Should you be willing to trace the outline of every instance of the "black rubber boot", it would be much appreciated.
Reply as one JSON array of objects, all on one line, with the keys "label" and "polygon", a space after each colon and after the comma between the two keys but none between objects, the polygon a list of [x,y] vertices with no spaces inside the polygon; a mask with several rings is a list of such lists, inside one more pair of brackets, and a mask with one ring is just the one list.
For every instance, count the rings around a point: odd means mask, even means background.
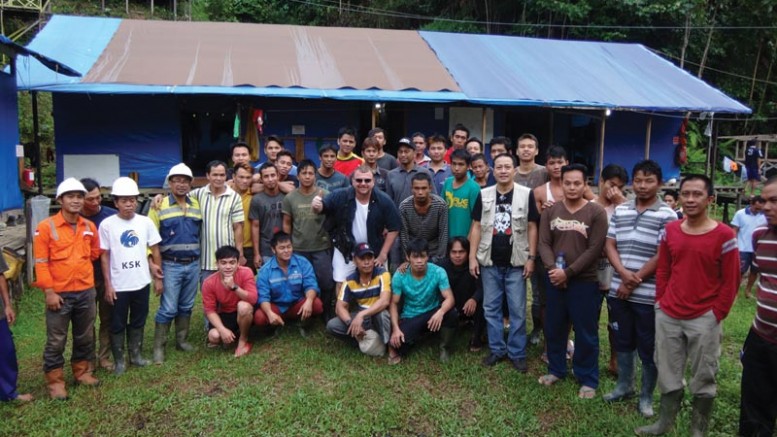
[{"label": "black rubber boot", "polygon": [[439,358],[441,362],[448,362],[450,358],[450,349],[455,333],[455,328],[447,328],[443,327],[440,331],[440,335],[441,339],[440,344],[440,354]]},{"label": "black rubber boot", "polygon": [[150,361],[142,357],[141,353],[142,349],[143,337],[144,332],[143,327],[139,329],[132,329],[128,330],[128,346],[130,358],[130,363],[135,366],[142,367],[149,365]]},{"label": "black rubber boot", "polygon": [[192,352],[195,348],[191,344],[187,342],[188,333],[189,333],[190,320],[191,316],[179,316],[175,318],[176,338],[176,349],[187,352]]},{"label": "black rubber boot", "polygon": [[603,395],[603,400],[607,402],[616,402],[631,398],[635,393],[633,382],[635,369],[634,362],[634,352],[619,352],[616,354],[618,367],[618,377],[616,386],[612,392]]},{"label": "black rubber boot", "polygon": [[705,436],[709,423],[714,402],[714,397],[702,396],[694,396],[692,403],[691,432],[691,437],[701,437]]},{"label": "black rubber boot", "polygon": [[118,334],[111,334],[111,348],[114,360],[114,375],[120,375],[124,374],[126,370],[126,366],[124,358],[125,330]]},{"label": "black rubber boot", "polygon": [[153,362],[156,364],[162,364],[165,359],[165,352],[167,340],[170,328],[170,323],[155,323],[155,332],[153,350]]},{"label": "black rubber boot", "polygon": [[683,390],[678,390],[661,395],[661,403],[658,421],[650,425],[641,427],[636,429],[635,433],[640,436],[661,435],[665,434],[673,427],[683,396]]}]

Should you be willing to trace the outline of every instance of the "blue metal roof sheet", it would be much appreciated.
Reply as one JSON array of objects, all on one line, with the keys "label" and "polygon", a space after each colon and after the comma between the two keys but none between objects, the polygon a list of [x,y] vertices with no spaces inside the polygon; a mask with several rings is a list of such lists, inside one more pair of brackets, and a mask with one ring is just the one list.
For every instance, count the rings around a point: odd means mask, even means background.
[{"label": "blue metal roof sheet", "polygon": [[573,41],[470,34],[459,34],[421,31],[421,35],[455,79],[470,102],[495,105],[508,104],[568,107],[573,106],[656,111],[698,111],[750,113],[750,109],[638,44]]}]

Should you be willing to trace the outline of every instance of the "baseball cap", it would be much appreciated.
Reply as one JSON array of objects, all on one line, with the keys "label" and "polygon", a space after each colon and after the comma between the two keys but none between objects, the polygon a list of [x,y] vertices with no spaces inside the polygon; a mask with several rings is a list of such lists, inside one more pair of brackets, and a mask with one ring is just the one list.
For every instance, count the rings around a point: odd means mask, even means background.
[{"label": "baseball cap", "polygon": [[354,250],[354,256],[357,257],[362,257],[368,254],[373,255],[374,257],[375,253],[374,251],[368,243],[364,242],[357,244],[357,245]]},{"label": "baseball cap", "polygon": [[415,144],[414,144],[410,138],[404,137],[398,141],[397,145],[398,149],[400,147],[407,147],[413,150],[417,149]]}]

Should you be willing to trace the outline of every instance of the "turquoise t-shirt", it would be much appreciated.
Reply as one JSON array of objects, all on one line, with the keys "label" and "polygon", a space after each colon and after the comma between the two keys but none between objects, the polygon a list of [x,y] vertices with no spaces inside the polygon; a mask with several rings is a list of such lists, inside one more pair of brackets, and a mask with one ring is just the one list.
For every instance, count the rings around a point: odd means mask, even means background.
[{"label": "turquoise t-shirt", "polygon": [[440,306],[442,299],[441,291],[450,289],[448,278],[444,268],[428,262],[427,273],[422,280],[417,280],[412,276],[409,266],[404,274],[396,271],[392,279],[392,293],[403,297],[403,304],[400,318],[405,319],[414,317],[435,309]]},{"label": "turquoise t-shirt", "polygon": [[481,190],[480,186],[472,179],[468,179],[461,187],[454,189],[453,186],[454,177],[450,176],[444,183],[442,196],[445,200],[448,206],[448,217],[449,239],[457,236],[468,237],[470,228],[472,211],[480,194]]}]

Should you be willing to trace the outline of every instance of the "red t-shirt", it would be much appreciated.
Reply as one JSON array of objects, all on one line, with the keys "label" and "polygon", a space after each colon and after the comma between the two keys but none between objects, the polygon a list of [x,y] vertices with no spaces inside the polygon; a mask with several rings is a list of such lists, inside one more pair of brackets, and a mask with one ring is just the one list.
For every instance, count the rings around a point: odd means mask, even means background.
[{"label": "red t-shirt", "polygon": [[[203,306],[205,314],[218,313],[232,313],[237,311],[237,305],[241,300],[237,293],[226,288],[221,282],[220,274],[217,272],[207,278],[202,285],[202,296]],[[258,299],[256,284],[254,276],[251,270],[247,267],[240,266],[235,273],[234,281],[236,285],[248,293],[248,298],[246,301],[252,305],[255,305]]]},{"label": "red t-shirt", "polygon": [[740,281],[739,262],[739,253],[734,232],[730,227],[721,223],[714,229],[704,234],[698,235],[687,234],[680,229],[683,221],[677,220],[665,225],[665,235],[660,244],[656,278],[656,306],[672,318],[685,320],[697,318],[712,310],[717,320],[721,321],[725,318],[734,302]]},{"label": "red t-shirt", "polygon": [[351,175],[355,170],[358,167],[364,162],[363,158],[362,158],[352,152],[350,155],[345,158],[341,158],[338,154],[336,161],[334,165],[334,169],[339,172],[350,178]]}]

